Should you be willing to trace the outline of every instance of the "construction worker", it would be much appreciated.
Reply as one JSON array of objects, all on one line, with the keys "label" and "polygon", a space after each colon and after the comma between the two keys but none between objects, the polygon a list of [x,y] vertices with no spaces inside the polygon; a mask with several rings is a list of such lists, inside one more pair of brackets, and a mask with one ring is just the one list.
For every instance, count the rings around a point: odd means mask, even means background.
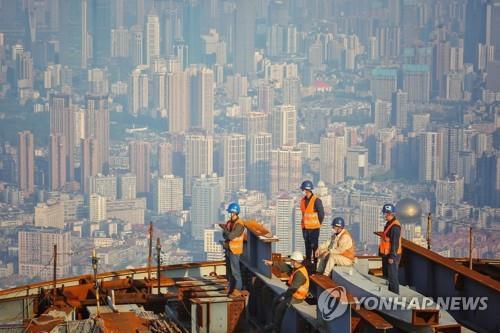
[{"label": "construction worker", "polygon": [[402,252],[401,237],[401,225],[395,215],[396,209],[393,204],[384,204],[382,209],[386,222],[383,233],[382,232],[379,248],[379,252],[382,257],[382,262],[383,276],[387,278],[389,283],[388,287],[389,291],[399,294],[399,289],[398,270]]},{"label": "construction worker", "polygon": [[348,230],[345,229],[345,223],[343,217],[335,217],[332,222],[332,234],[331,239],[320,245],[315,254],[318,260],[317,272],[329,277],[334,267],[335,266],[350,266],[354,263],[355,255],[355,245],[352,237]]},{"label": "construction worker", "polygon": [[229,203],[227,210],[231,217],[223,228],[224,247],[226,256],[226,275],[228,276],[229,284],[229,288],[228,293],[230,297],[234,297],[241,296],[242,285],[242,281],[240,269],[240,256],[243,252],[243,244],[245,227],[242,221],[239,219],[240,207],[237,203]]},{"label": "construction worker", "polygon": [[266,331],[270,331],[279,332],[281,328],[281,324],[287,308],[294,304],[302,303],[307,297],[309,290],[309,275],[306,268],[303,264],[304,256],[300,251],[294,251],[290,257],[291,261],[290,265],[282,262],[274,262],[270,260],[265,260],[263,261],[265,265],[275,267],[281,271],[290,275],[290,276],[287,282],[288,288],[286,291],[276,297],[273,301],[272,307],[274,316],[273,317],[273,323],[268,325],[265,327]]},{"label": "construction worker", "polygon": [[315,269],[317,259],[315,255],[318,245],[320,229],[322,223],[325,216],[322,201],[313,194],[313,183],[306,179],[301,185],[301,189],[304,193],[304,197],[301,199],[300,206],[302,214],[302,219],[301,224],[305,247],[306,265],[311,265],[312,261]]}]

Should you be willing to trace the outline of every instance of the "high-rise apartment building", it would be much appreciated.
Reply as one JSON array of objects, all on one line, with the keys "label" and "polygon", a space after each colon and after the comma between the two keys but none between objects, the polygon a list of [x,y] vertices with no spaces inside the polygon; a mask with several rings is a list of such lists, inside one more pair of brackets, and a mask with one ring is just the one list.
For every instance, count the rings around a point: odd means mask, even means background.
[{"label": "high-rise apartment building", "polygon": [[90,176],[88,181],[89,183],[89,193],[92,194],[96,193],[104,197],[109,200],[115,200],[117,197],[117,177],[113,175],[106,176],[99,174],[94,176]]},{"label": "high-rise apartment building", "polygon": [[377,202],[363,201],[360,205],[360,242],[367,244],[376,244],[378,241],[378,237],[373,233],[384,229],[384,220],[383,216],[381,212],[381,204]]},{"label": "high-rise apartment building", "polygon": [[391,103],[380,100],[375,100],[371,106],[372,114],[372,118],[375,125],[376,130],[378,130],[390,127],[391,123],[390,117],[391,113]]},{"label": "high-rise apartment building", "polygon": [[320,140],[320,148],[321,152],[320,157],[320,179],[329,185],[334,185],[345,180],[345,169],[346,147],[346,139],[344,135],[333,132],[327,132]]},{"label": "high-rise apartment building", "polygon": [[153,209],[158,215],[173,211],[181,211],[183,208],[183,179],[172,175],[163,175],[154,179],[152,185]]},{"label": "high-rise apartment building", "polygon": [[302,176],[302,152],[292,146],[284,146],[282,147],[271,151],[270,174],[270,194],[277,194],[281,192],[295,191],[300,185]]},{"label": "high-rise apartment building", "polygon": [[224,179],[214,174],[209,176],[205,175],[193,179],[191,214],[191,237],[196,240],[203,240],[204,230],[211,227],[215,223],[220,220],[219,214],[221,204],[223,200],[224,184]]},{"label": "high-rise apartment building", "polygon": [[81,139],[81,150],[80,173],[80,188],[84,193],[89,194],[89,178],[96,175],[100,172],[100,168],[98,154],[99,148],[96,139],[92,138],[88,139]]},{"label": "high-rise apartment building", "polygon": [[121,200],[128,200],[135,199],[136,197],[136,176],[131,174],[123,174],[118,176],[117,189],[118,198]]},{"label": "high-rise apartment building", "polygon": [[[189,78],[187,72],[181,71],[176,72],[168,72],[166,79],[167,93],[166,97],[167,101],[168,128],[168,132],[177,134],[186,132],[188,130],[190,122],[189,105]],[[208,125],[208,118],[206,123]]]},{"label": "high-rise apartment building", "polygon": [[95,96],[87,95],[86,98],[85,134],[87,138],[96,138],[98,149],[98,165],[101,173],[107,174],[109,170],[109,119],[108,96]]},{"label": "high-rise apartment building", "polygon": [[370,89],[372,93],[373,99],[380,99],[386,101],[391,101],[392,93],[397,90],[397,70],[389,68],[376,68],[372,70],[370,80]]},{"label": "high-rise apartment building", "polygon": [[255,49],[255,23],[256,15],[255,2],[243,0],[238,0],[236,3],[235,37],[234,54],[234,66],[235,72],[245,75],[248,74],[252,75],[255,71],[255,63],[254,59]]},{"label": "high-rise apartment building", "polygon": [[214,98],[215,94],[214,87],[214,74],[211,69],[201,68],[195,75],[191,77],[191,95],[190,102],[191,114],[190,119],[191,127],[196,128],[201,128],[207,131],[207,133],[212,134],[214,129]]},{"label": "high-rise apartment building", "polygon": [[271,134],[263,132],[253,132],[254,134],[249,133],[247,137],[246,156],[247,181],[246,184],[248,189],[260,191],[265,193],[269,193],[269,178],[270,160],[272,145],[272,138]]},{"label": "high-rise apartment building", "polygon": [[436,187],[436,204],[453,204],[457,205],[461,203],[464,197],[464,178],[454,175],[448,178],[440,180],[437,180]]},{"label": "high-rise apartment building", "polygon": [[172,149],[172,145],[169,143],[163,142],[158,144],[157,151],[158,174],[159,177],[172,174],[172,156],[173,152]]},{"label": "high-rise apartment building", "polygon": [[246,188],[246,136],[239,134],[227,134],[222,139],[222,148],[223,166],[222,170],[225,182],[225,189],[228,193]]},{"label": "high-rise apartment building", "polygon": [[399,90],[392,94],[391,115],[391,125],[396,127],[401,130],[407,129],[408,125],[408,93]]},{"label": "high-rise apartment building", "polygon": [[295,106],[291,105],[280,105],[282,106],[275,107],[272,112],[272,124],[273,146],[275,149],[285,145],[290,146],[296,145],[297,141],[297,112]]},{"label": "high-rise apartment building", "polygon": [[193,177],[199,177],[204,174],[209,175],[213,173],[213,137],[209,135],[191,133],[186,135],[185,140],[185,149],[186,153],[185,164],[185,170],[184,187],[186,195],[190,197],[191,193],[192,181]]},{"label": "high-rise apartment building", "polygon": [[152,59],[160,56],[160,25],[159,18],[157,14],[152,12],[147,15],[146,30],[146,49],[145,47],[146,52],[145,56],[146,60],[146,64],[151,64]]},{"label": "high-rise apartment building", "polygon": [[430,70],[428,65],[410,64],[405,64],[402,71],[403,89],[408,95],[407,99],[409,103],[428,103],[430,99],[431,83]]},{"label": "high-rise apartment building", "polygon": [[345,171],[346,175],[346,178],[359,179],[364,179],[368,178],[369,174],[368,161],[368,149],[364,147],[358,146],[355,146],[347,148],[346,159],[346,167]]},{"label": "high-rise apartment building", "polygon": [[294,225],[294,210],[295,200],[287,194],[284,194],[279,196],[276,200],[275,221],[275,229],[273,234],[279,238],[279,242],[275,242],[275,251],[279,253],[292,253],[293,247],[293,230],[292,226]]},{"label": "high-rise apartment building", "polygon": [[107,219],[107,198],[96,193],[94,193],[89,195],[89,220],[92,222],[99,222],[103,221]]},{"label": "high-rise apartment building", "polygon": [[269,114],[271,113],[274,107],[274,90],[271,84],[267,83],[268,82],[264,82],[259,84],[257,89],[258,103],[258,111],[261,112]]},{"label": "high-rise apartment building", "polygon": [[34,191],[34,177],[35,173],[34,166],[34,138],[32,133],[28,131],[18,132],[18,186],[20,191],[22,191],[24,196],[30,196]]},{"label": "high-rise apartment building", "polygon": [[130,173],[136,176],[137,192],[140,193],[148,193],[150,190],[151,179],[150,170],[150,152],[151,148],[150,143],[143,141],[129,141],[129,163]]},{"label": "high-rise apartment building", "polygon": [[419,180],[424,182],[435,181],[442,178],[442,160],[443,156],[442,149],[442,136],[440,133],[432,132],[424,132],[420,134],[419,155]]},{"label": "high-rise apartment building", "polygon": [[49,188],[52,190],[59,190],[63,188],[66,184],[66,141],[65,137],[62,135],[56,134],[58,135],[50,135],[49,150]]},{"label": "high-rise apartment building", "polygon": [[64,136],[65,143],[64,143],[66,151],[65,154],[66,173],[67,181],[74,181],[74,158],[75,136],[74,134],[75,130],[75,125],[74,110],[71,104],[71,96],[66,94],[55,94],[50,96],[49,111],[50,109],[50,134]]}]

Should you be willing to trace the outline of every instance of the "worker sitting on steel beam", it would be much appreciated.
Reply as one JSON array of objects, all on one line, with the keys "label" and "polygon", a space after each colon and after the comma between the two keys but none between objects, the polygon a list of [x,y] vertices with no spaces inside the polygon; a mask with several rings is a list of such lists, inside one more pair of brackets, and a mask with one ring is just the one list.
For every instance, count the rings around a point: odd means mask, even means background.
[{"label": "worker sitting on steel beam", "polygon": [[305,266],[303,266],[304,257],[302,253],[298,251],[294,251],[290,257],[291,261],[291,265],[280,262],[274,262],[270,260],[265,260],[263,261],[265,265],[275,267],[281,271],[290,274],[287,284],[288,288],[285,292],[277,296],[273,301],[272,307],[274,315],[272,324],[266,325],[266,331],[270,331],[279,332],[281,328],[281,323],[287,308],[294,304],[300,303],[306,299],[309,291],[309,275]]},{"label": "worker sitting on steel beam", "polygon": [[335,217],[332,222],[332,235],[330,239],[319,246],[319,247],[316,251],[315,256],[319,258],[317,269],[318,273],[328,276],[330,276],[334,266],[349,266],[353,264],[355,259],[355,247],[353,239],[349,231],[345,227],[345,223],[343,217]]},{"label": "worker sitting on steel beam", "polygon": [[230,218],[223,229],[223,235],[224,241],[223,246],[225,250],[226,268],[226,275],[229,281],[229,286],[228,295],[231,297],[236,297],[241,296],[242,284],[242,280],[240,268],[240,256],[243,252],[244,231],[245,227],[242,221],[239,219],[240,207],[237,203],[230,203],[226,211],[230,214]]},{"label": "worker sitting on steel beam", "polygon": [[396,210],[395,206],[392,204],[385,204],[382,209],[386,222],[383,233],[382,232],[379,248],[379,253],[382,257],[382,264],[383,276],[388,279],[388,290],[393,292],[399,295],[399,287],[398,270],[402,252],[401,235],[401,224],[396,218],[395,214]]}]

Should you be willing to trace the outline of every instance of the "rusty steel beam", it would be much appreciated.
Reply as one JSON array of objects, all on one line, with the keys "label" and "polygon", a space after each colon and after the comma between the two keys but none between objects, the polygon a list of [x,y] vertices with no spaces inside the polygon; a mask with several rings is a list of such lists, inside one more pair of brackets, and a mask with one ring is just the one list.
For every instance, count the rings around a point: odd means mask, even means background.
[{"label": "rusty steel beam", "polygon": [[265,276],[269,278],[272,276],[271,267],[267,266],[263,263],[263,260],[271,260],[272,256],[272,243],[278,241],[279,239],[273,236],[266,228],[256,221],[245,221],[244,223],[247,230],[247,240],[244,244],[244,252],[242,256],[242,262],[258,271]]},{"label": "rusty steel beam", "polygon": [[[338,318],[326,323],[328,328],[335,330],[335,327],[345,327],[347,330],[347,323],[352,331],[360,331],[367,330],[375,332],[386,332],[392,329],[393,325],[388,322],[378,314],[373,311],[370,311],[358,306],[354,297],[350,293],[346,292],[344,301],[350,305],[344,318]],[[328,277],[323,275],[311,275],[311,289],[317,300],[323,291],[330,289],[334,289],[340,287],[340,286]],[[321,319],[321,314],[318,313],[317,317]],[[351,319],[348,324],[347,319]],[[337,322],[336,321],[337,319],[342,319]]]},{"label": "rusty steel beam", "polygon": [[462,265],[449,258],[444,257],[438,254],[405,239],[402,240],[403,253],[400,270],[400,282],[410,286],[423,295],[431,297],[436,301],[450,299],[449,297],[471,298],[476,300],[481,298],[486,299],[487,305],[486,309],[476,310],[454,309],[448,311],[459,323],[474,330],[487,332],[500,331],[500,324],[498,320],[498,308],[500,308],[500,282],[495,280],[488,276],[481,274]]}]

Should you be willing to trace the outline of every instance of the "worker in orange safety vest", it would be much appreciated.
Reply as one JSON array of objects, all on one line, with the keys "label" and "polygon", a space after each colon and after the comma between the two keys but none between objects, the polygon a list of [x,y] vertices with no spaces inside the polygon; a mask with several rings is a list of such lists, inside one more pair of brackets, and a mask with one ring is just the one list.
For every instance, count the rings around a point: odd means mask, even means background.
[{"label": "worker in orange safety vest", "polygon": [[382,264],[383,276],[386,277],[389,283],[388,287],[389,291],[399,294],[399,280],[398,275],[399,263],[401,259],[402,249],[401,239],[402,229],[401,223],[397,219],[395,215],[396,209],[393,204],[383,204],[382,212],[386,221],[386,224],[380,240],[379,249],[379,253],[382,258]]},{"label": "worker in orange safety vest", "polygon": [[226,211],[230,214],[230,218],[223,229],[224,246],[226,257],[226,275],[229,281],[229,286],[228,295],[231,297],[236,297],[241,296],[242,284],[242,280],[240,268],[240,256],[243,252],[244,233],[245,227],[243,222],[239,219],[240,207],[237,203],[230,203]]},{"label": "worker in orange safety vest", "polygon": [[274,315],[272,324],[266,325],[265,330],[273,332],[280,332],[281,328],[281,324],[286,311],[291,305],[301,303],[307,298],[309,291],[309,275],[307,270],[303,263],[304,257],[301,252],[295,250],[290,257],[291,261],[290,265],[282,262],[275,262],[268,260],[264,260],[264,264],[268,266],[272,266],[283,272],[290,274],[290,276],[287,282],[288,288],[285,292],[277,296],[273,301],[272,309],[273,308]]}]

